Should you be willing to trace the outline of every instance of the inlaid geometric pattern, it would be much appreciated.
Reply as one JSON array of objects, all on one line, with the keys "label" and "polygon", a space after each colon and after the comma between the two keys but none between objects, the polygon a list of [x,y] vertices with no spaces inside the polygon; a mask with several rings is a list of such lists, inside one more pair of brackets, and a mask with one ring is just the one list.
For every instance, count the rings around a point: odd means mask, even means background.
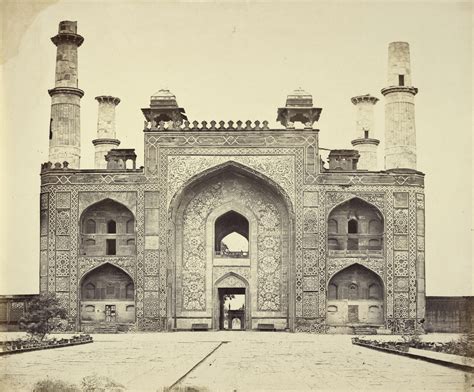
[{"label": "inlaid geometric pattern", "polygon": [[316,292],[304,292],[303,295],[303,317],[317,317],[318,301],[318,293]]},{"label": "inlaid geometric pattern", "polygon": [[395,234],[404,234],[408,233],[408,210],[406,209],[397,209],[396,211],[395,209],[394,220],[394,230]]},{"label": "inlaid geometric pattern", "polygon": [[57,251],[56,254],[56,276],[69,276],[69,256],[70,258],[69,252],[63,251]]},{"label": "inlaid geometric pattern", "polygon": [[159,289],[159,281],[157,277],[151,277],[145,276],[144,281],[145,282],[144,287],[145,291],[158,291]]},{"label": "inlaid geometric pattern", "polygon": [[318,275],[318,254],[316,249],[304,249],[303,252],[303,272],[304,276],[309,276]]},{"label": "inlaid geometric pattern", "polygon": [[145,275],[158,275],[159,273],[159,251],[153,250],[146,250],[145,253]]},{"label": "inlaid geometric pattern", "polygon": [[303,290],[306,291],[318,291],[318,277],[316,276],[306,276],[304,277],[303,278]]},{"label": "inlaid geometric pattern", "polygon": [[156,290],[155,292],[149,291],[145,291],[144,296],[144,313],[145,317],[158,317],[159,315],[159,294]]},{"label": "inlaid geometric pattern", "polygon": [[394,235],[394,249],[397,250],[408,250],[408,236],[404,235]]},{"label": "inlaid geometric pattern", "polygon": [[318,212],[317,208],[304,208],[303,211],[303,231],[306,233],[316,233],[318,229]]},{"label": "inlaid geometric pattern", "polygon": [[395,275],[400,276],[408,276],[408,252],[406,251],[395,251],[394,254],[394,271]]},{"label": "inlaid geometric pattern", "polygon": [[68,236],[58,236],[60,235],[56,236],[56,249],[59,250],[69,250],[70,248],[70,237]]},{"label": "inlaid geometric pattern", "polygon": [[56,234],[59,235],[67,235],[69,234],[70,222],[70,214],[69,210],[59,210],[57,214],[56,230]]},{"label": "inlaid geometric pattern", "polygon": [[396,292],[408,292],[409,290],[409,279],[406,277],[395,277],[394,280],[394,288]]}]

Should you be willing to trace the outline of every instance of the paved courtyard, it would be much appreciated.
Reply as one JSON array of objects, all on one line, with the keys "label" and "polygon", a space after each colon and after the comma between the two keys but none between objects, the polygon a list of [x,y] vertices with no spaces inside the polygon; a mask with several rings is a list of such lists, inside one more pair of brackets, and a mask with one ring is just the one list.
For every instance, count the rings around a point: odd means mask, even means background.
[{"label": "paved courtyard", "polygon": [[[194,332],[104,335],[94,335],[94,344],[32,352],[0,357],[0,391],[31,391],[35,382],[46,377],[68,381],[79,385],[82,378],[94,374],[106,376],[123,385],[130,391],[162,391],[164,387],[174,385],[199,387],[209,391],[229,391],[233,392],[266,391],[469,391],[473,382],[466,373],[426,362],[367,349],[351,345],[351,336],[252,332]],[[446,336],[436,340],[446,340]]]}]

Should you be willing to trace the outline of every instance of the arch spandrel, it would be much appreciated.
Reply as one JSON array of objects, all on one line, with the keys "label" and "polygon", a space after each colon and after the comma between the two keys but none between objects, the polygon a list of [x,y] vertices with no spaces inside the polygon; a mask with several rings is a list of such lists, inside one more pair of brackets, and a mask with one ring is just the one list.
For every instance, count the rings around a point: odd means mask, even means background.
[{"label": "arch spandrel", "polygon": [[338,192],[326,192],[326,218],[328,218],[332,211],[341,205],[353,199],[359,199],[367,204],[371,205],[379,211],[385,220],[385,195],[381,193],[373,193],[371,194],[355,192],[356,193]]},{"label": "arch spandrel", "polygon": [[127,257],[78,257],[78,282],[81,282],[84,277],[91,272],[96,269],[104,265],[109,264],[121,270],[125,273],[131,277],[132,281],[135,281],[136,276],[135,265],[135,257]]},{"label": "arch spandrel", "polygon": [[176,208],[177,201],[186,188],[200,180],[218,173],[223,170],[233,169],[264,181],[269,186],[275,188],[280,195],[284,198],[288,206],[290,212],[294,212],[293,208],[295,200],[295,163],[294,156],[262,156],[258,157],[244,156],[170,156],[168,164],[168,176],[167,205],[170,206],[170,211]]},{"label": "arch spandrel", "polygon": [[330,281],[336,274],[353,265],[360,265],[366,268],[377,275],[382,281],[385,285],[385,277],[384,270],[383,259],[361,259],[354,261],[354,258],[350,258],[346,259],[342,258],[335,259],[329,259],[327,265],[327,285]]},{"label": "arch spandrel", "polygon": [[78,215],[81,216],[86,210],[94,205],[107,200],[110,200],[119,204],[130,210],[134,217],[136,218],[137,214],[136,196],[136,192],[79,192],[78,198],[78,202],[79,206]]},{"label": "arch spandrel", "polygon": [[250,286],[249,285],[246,279],[239,275],[233,272],[230,272],[225,274],[216,280],[214,284],[216,288],[247,288]]}]

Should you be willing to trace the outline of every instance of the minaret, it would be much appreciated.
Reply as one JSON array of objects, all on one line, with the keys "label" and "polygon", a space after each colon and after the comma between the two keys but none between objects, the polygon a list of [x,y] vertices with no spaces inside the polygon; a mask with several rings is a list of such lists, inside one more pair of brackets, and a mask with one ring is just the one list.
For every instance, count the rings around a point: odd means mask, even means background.
[{"label": "minaret", "polygon": [[374,129],[374,106],[379,99],[368,94],[351,98],[351,102],[356,106],[356,127],[355,138],[351,143],[358,151],[360,155],[358,163],[358,170],[364,170],[375,171],[378,169],[377,158],[377,147],[380,142],[378,139],[374,138],[375,134]]},{"label": "minaret", "polygon": [[115,108],[120,103],[120,99],[112,96],[99,96],[95,98],[99,103],[98,110],[97,139],[92,141],[95,147],[95,169],[106,169],[107,163],[105,157],[110,150],[115,148],[120,145],[120,141],[116,139],[115,122]]},{"label": "minaret", "polygon": [[83,37],[77,34],[77,22],[67,21],[63,21],[59,23],[59,33],[50,39],[57,47],[55,82],[55,88],[48,91],[52,99],[49,140],[49,161],[53,163],[68,161],[69,168],[78,169],[80,166],[80,100],[85,93],[78,88],[78,70],[77,49],[83,42]]},{"label": "minaret", "polygon": [[381,92],[385,97],[386,101],[385,108],[385,170],[400,168],[416,169],[416,138],[414,104],[414,97],[417,93],[418,89],[412,86],[410,62],[409,44],[405,42],[393,42],[389,44],[388,59],[388,87],[382,89]]}]

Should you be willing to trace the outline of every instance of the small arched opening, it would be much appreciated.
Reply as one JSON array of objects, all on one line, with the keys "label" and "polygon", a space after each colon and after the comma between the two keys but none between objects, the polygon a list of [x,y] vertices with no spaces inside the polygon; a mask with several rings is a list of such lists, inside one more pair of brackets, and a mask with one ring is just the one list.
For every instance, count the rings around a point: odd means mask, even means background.
[{"label": "small arched opening", "polygon": [[245,258],[249,256],[249,221],[242,215],[232,210],[222,215],[216,219],[214,227],[215,239],[215,255],[219,257],[241,258]]},{"label": "small arched opening", "polygon": [[[327,303],[328,309],[327,316],[329,325],[375,324],[379,325],[383,324],[383,310],[384,300],[382,279],[374,272],[359,264],[353,264],[334,275],[329,281]],[[328,308],[333,307],[330,312]]]}]

